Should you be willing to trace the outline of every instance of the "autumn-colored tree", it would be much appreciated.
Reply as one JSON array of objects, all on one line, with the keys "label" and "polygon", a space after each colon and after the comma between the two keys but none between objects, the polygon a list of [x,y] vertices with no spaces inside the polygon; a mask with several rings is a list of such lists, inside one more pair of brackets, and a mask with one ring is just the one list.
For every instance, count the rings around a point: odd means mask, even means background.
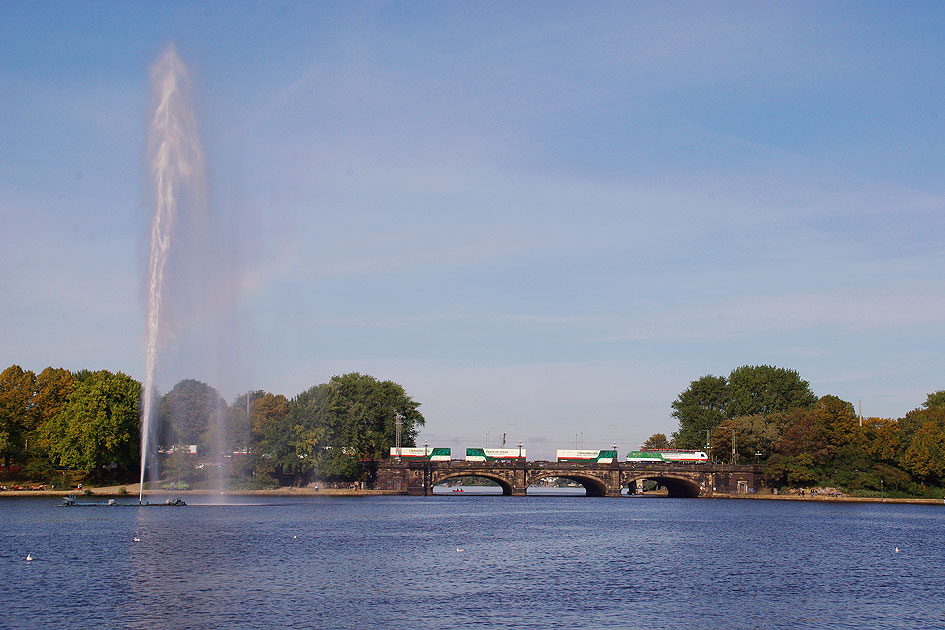
[{"label": "autumn-colored tree", "polygon": [[905,469],[920,480],[933,483],[945,479],[945,433],[940,425],[930,420],[923,423],[914,436],[902,457],[902,464]]},{"label": "autumn-colored tree", "polygon": [[252,415],[251,419],[252,433],[255,440],[260,440],[265,432],[265,427],[283,417],[288,413],[289,407],[289,401],[284,395],[278,394],[266,393],[261,396],[254,399],[252,405]]},{"label": "autumn-colored tree", "polygon": [[788,416],[790,422],[784,423],[785,417],[780,417],[778,422],[782,422],[784,427],[782,435],[777,445],[777,450],[789,457],[795,457],[802,454],[808,454],[814,461],[825,462],[831,459],[835,451],[835,447],[831,440],[831,434],[825,423],[810,411],[805,409],[796,411]]},{"label": "autumn-colored tree", "polygon": [[852,404],[832,395],[824,395],[812,406],[812,413],[816,423],[823,427],[829,440],[834,447],[863,442],[863,435],[859,425],[859,420]]},{"label": "autumn-colored tree", "polygon": [[34,400],[34,415],[36,424],[35,441],[44,453],[48,451],[50,444],[50,437],[46,430],[53,418],[59,414],[67,402],[76,381],[71,372],[63,368],[46,367],[36,378]]},{"label": "autumn-colored tree", "polygon": [[895,461],[900,450],[901,442],[899,423],[893,419],[871,417],[864,419],[863,432],[867,451],[877,460],[883,462],[891,462]]},{"label": "autumn-colored tree", "polygon": [[34,423],[33,397],[35,388],[35,374],[15,364],[0,373],[0,452],[7,470],[13,459],[17,458],[23,454],[27,437]]},{"label": "autumn-colored tree", "polygon": [[[733,440],[735,445],[735,451],[736,457],[740,452],[744,451],[744,435],[739,435],[738,430],[738,426],[735,420],[725,420],[711,433],[710,446],[710,457],[714,460],[722,461],[733,463]],[[740,462],[745,462],[743,457]]]},{"label": "autumn-colored tree", "polygon": [[907,413],[904,417],[899,420],[901,438],[904,448],[908,448],[917,432],[921,426],[928,422],[932,422],[945,429],[945,406],[940,405],[933,403],[937,398],[935,394],[930,394],[928,399],[922,408],[915,409]]},{"label": "autumn-colored tree", "polygon": [[670,442],[664,433],[657,433],[652,435],[646,440],[642,446],[643,449],[666,449],[671,448]]}]

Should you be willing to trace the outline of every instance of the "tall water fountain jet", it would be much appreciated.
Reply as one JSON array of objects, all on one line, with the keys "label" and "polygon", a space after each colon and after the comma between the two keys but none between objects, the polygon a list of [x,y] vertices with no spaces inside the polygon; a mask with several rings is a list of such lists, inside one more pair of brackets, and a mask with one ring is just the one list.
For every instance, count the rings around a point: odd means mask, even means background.
[{"label": "tall water fountain jet", "polygon": [[175,249],[175,229],[182,211],[206,214],[204,161],[198,137],[195,115],[189,96],[189,80],[186,68],[171,44],[151,69],[151,99],[148,151],[153,198],[153,214],[150,232],[150,255],[146,281],[147,292],[146,351],[141,432],[141,469],[139,503],[143,500],[145,473],[149,465],[155,470],[156,402],[155,378],[159,367],[159,355],[169,333],[165,300],[165,281],[172,255]]}]

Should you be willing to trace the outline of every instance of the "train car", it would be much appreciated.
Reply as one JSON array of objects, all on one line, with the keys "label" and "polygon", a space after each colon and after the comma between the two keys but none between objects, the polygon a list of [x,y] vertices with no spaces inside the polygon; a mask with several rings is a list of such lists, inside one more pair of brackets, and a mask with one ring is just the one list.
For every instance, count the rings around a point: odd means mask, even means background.
[{"label": "train car", "polygon": [[465,457],[466,461],[478,462],[495,461],[524,461],[526,458],[526,449],[522,448],[467,448]]},{"label": "train car", "polygon": [[416,460],[443,461],[450,461],[451,457],[451,448],[409,447],[402,447],[399,449],[395,447],[390,447],[390,457],[394,458],[399,456],[401,459]]},{"label": "train car", "polygon": [[631,451],[627,456],[626,461],[631,462],[672,463],[706,463],[708,459],[707,453],[700,451],[681,450],[673,449],[642,449],[637,451]]},{"label": "train car", "polygon": [[613,450],[570,450],[558,449],[556,452],[556,458],[558,462],[583,462],[609,464],[614,462],[618,457],[617,451]]}]

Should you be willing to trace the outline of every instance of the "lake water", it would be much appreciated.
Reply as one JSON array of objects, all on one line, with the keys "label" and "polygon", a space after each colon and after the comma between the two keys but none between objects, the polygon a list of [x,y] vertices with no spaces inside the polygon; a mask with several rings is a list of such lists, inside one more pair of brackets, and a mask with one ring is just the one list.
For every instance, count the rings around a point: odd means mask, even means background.
[{"label": "lake water", "polygon": [[0,501],[1,534],[0,628],[508,628],[945,628],[945,506],[639,498],[461,496],[232,500],[242,505],[191,505],[181,508],[55,508],[55,499],[11,499]]}]

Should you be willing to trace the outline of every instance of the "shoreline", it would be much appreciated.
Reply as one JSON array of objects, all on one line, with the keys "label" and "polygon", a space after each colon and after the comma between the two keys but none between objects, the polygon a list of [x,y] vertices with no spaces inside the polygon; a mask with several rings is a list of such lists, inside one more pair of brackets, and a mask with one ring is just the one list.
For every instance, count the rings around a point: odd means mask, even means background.
[{"label": "shoreline", "polygon": [[[225,492],[201,489],[195,490],[168,490],[158,489],[146,491],[144,496],[176,497],[220,495],[250,497],[254,496],[267,497],[291,496],[312,497],[360,497],[383,496],[411,496],[402,491],[390,490],[348,489],[314,489],[287,486],[276,488],[253,490],[237,490]],[[886,498],[841,496],[837,497],[760,494],[745,495],[717,493],[704,499],[727,499],[835,503],[875,503],[933,505],[945,505],[945,499],[913,498]],[[5,499],[46,497],[59,498],[71,495],[88,497],[133,498],[138,495],[138,483],[134,484],[86,488],[81,491],[77,489],[57,490],[12,490],[0,491],[0,500]],[[84,490],[89,490],[92,494],[86,495]],[[121,493],[122,487],[127,492]],[[664,498],[656,496],[651,498]]]},{"label": "shoreline", "polygon": [[[318,496],[341,497],[385,496],[406,495],[402,492],[389,490],[346,489],[322,489],[316,490],[292,487],[280,487],[271,489],[222,491],[204,489],[186,490],[170,490],[158,489],[145,491],[144,496],[176,497],[199,496],[218,496],[222,494],[228,496],[297,496],[314,497]],[[58,498],[74,495],[81,497],[135,498],[139,495],[137,483],[123,486],[91,487],[90,488],[61,490],[12,490],[0,491],[0,499],[24,497],[45,497]],[[126,492],[122,493],[120,488],[125,488]],[[92,494],[84,494],[87,489]]]},{"label": "shoreline", "polygon": [[917,498],[886,498],[842,496],[838,497],[820,496],[773,495],[718,495],[708,498],[716,498],[754,500],[788,501],[805,502],[838,503],[885,503],[931,505],[945,505],[945,500],[941,499]]}]

